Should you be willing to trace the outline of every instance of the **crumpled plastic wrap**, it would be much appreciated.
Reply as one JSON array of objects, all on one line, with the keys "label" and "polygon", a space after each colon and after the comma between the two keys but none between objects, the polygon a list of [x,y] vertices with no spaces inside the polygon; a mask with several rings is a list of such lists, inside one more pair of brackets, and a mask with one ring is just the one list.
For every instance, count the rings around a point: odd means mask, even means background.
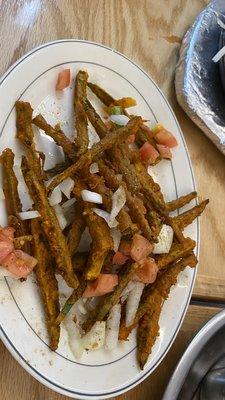
[{"label": "crumpled plastic wrap", "polygon": [[176,68],[175,83],[177,99],[180,105],[192,120],[212,141],[225,156],[225,93],[222,86],[219,68],[219,63],[214,63],[212,59],[219,49],[221,29],[217,22],[218,17],[224,21],[225,11],[225,0],[215,0],[208,5],[199,15],[192,27],[188,30],[184,37],[181,47],[179,61]]}]

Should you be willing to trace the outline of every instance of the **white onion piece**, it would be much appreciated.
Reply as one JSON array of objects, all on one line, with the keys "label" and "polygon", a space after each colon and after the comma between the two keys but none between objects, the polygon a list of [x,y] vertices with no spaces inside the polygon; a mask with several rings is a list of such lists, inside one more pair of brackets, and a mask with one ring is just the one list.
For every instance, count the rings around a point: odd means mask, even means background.
[{"label": "white onion piece", "polygon": [[116,124],[121,126],[125,126],[129,121],[129,118],[125,115],[111,115],[110,118],[111,121]]},{"label": "white onion piece", "polygon": [[77,308],[80,314],[84,315],[87,314],[87,311],[84,305],[82,297],[81,299],[79,299],[76,303]]},{"label": "white onion piece", "polygon": [[76,199],[74,198],[72,198],[66,201],[66,202],[62,204],[62,209],[65,210],[71,207],[76,201]]},{"label": "white onion piece", "polygon": [[82,356],[84,349],[81,337],[81,333],[78,325],[74,323],[70,316],[67,316],[64,320],[64,325],[66,329],[68,336],[68,343],[71,350],[73,354],[76,359],[80,359]]},{"label": "white onion piece", "polygon": [[223,29],[225,29],[225,24],[222,22],[224,21],[222,21],[218,18],[217,17],[217,22],[219,26]]},{"label": "white onion piece", "polygon": [[65,179],[64,181],[60,183],[59,188],[60,186],[60,189],[65,196],[69,199],[70,199],[72,190],[73,190],[74,184],[74,180],[69,177],[70,178]]},{"label": "white onion piece", "polygon": [[126,308],[126,326],[130,326],[132,324],[136,314],[140,300],[145,284],[141,282],[136,282],[134,287],[130,292],[127,299]]},{"label": "white onion piece", "polygon": [[106,322],[104,321],[97,321],[88,333],[82,338],[82,342],[83,346],[86,350],[96,350],[104,346],[105,340],[105,334]]},{"label": "white onion piece", "polygon": [[117,252],[120,244],[121,238],[121,233],[118,229],[114,228],[113,227],[110,231],[110,234],[113,240],[113,248],[114,252]]},{"label": "white onion piece", "polygon": [[2,188],[0,186],[0,200],[5,200],[5,196]]},{"label": "white onion piece", "polygon": [[55,211],[59,224],[61,229],[64,230],[64,229],[67,225],[67,221],[64,215],[62,208],[59,204],[58,204],[53,207]]},{"label": "white onion piece", "polygon": [[0,267],[0,279],[7,277],[18,279],[20,279],[14,275],[9,271],[5,268],[1,266]]},{"label": "white onion piece", "polygon": [[114,227],[110,224],[114,223],[116,217],[119,213],[125,204],[126,202],[126,195],[123,186],[121,186],[113,193],[112,198],[112,209],[110,215],[109,226],[112,227]]},{"label": "white onion piece", "polygon": [[91,164],[89,169],[90,173],[95,174],[93,173],[98,173],[99,172],[99,168],[97,163],[95,162]]},{"label": "white onion piece", "polygon": [[49,198],[49,202],[51,206],[53,206],[60,203],[62,200],[62,193],[58,185],[53,191],[50,197]]},{"label": "white onion piece", "polygon": [[95,296],[97,297],[83,298],[86,300],[85,307],[88,311],[93,311],[99,303],[101,299],[101,297],[99,296]]},{"label": "white onion piece", "polygon": [[121,315],[121,305],[119,304],[115,304],[117,305],[113,306],[109,314],[109,316],[106,322],[106,331],[105,344],[105,348],[108,350],[112,350],[117,347],[118,342],[118,338],[119,330]]},{"label": "white onion piece", "polygon": [[110,218],[110,214],[107,212],[101,209],[95,208],[93,208],[93,211],[107,222],[107,223],[111,228],[115,228],[118,224],[118,223],[114,218],[114,220],[113,222]]},{"label": "white onion piece", "polygon": [[212,61],[216,62],[215,63],[219,61],[225,54],[225,46],[223,46],[215,55],[212,59]]},{"label": "white onion piece", "polygon": [[173,240],[173,235],[174,233],[172,228],[168,225],[163,224],[161,230],[157,239],[158,239],[158,243],[157,243],[154,245],[153,254],[161,254],[168,253],[170,250]]},{"label": "white onion piece", "polygon": [[21,220],[27,220],[36,218],[40,217],[40,215],[38,211],[34,210],[30,211],[26,211],[18,213],[19,216]]},{"label": "white onion piece", "polygon": [[102,204],[103,202],[102,197],[99,193],[90,191],[85,189],[81,191],[81,196],[83,200],[84,201],[93,203],[98,204]]},{"label": "white onion piece", "polygon": [[93,145],[99,142],[100,139],[96,132],[93,130],[94,131],[88,130],[88,139],[89,137],[88,149],[92,148]]},{"label": "white onion piece", "polygon": [[121,299],[120,297],[122,303],[126,300],[129,294],[136,284],[136,282],[134,281],[130,281],[124,289],[121,295]]}]

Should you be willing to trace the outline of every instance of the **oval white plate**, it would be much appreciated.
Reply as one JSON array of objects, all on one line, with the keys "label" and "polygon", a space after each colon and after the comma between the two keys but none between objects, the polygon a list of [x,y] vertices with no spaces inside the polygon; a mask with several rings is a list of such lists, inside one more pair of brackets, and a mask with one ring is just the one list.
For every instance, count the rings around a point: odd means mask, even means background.
[{"label": "oval white plate", "polygon": [[[180,145],[173,153],[172,163],[164,161],[152,169],[161,183],[167,199],[170,200],[195,189],[194,178],[186,146],[178,123],[167,101],[157,86],[141,68],[121,54],[100,44],[75,40],[63,40],[44,45],[31,51],[10,68],[0,81],[0,151],[9,146],[15,151],[17,161],[21,150],[15,139],[15,117],[14,102],[20,98],[31,102],[32,106],[44,112],[47,119],[53,123],[59,119],[64,121],[63,127],[70,135],[73,129],[72,108],[72,90],[68,89],[62,96],[55,96],[54,88],[58,70],[70,67],[74,74],[81,68],[87,69],[91,80],[100,84],[116,97],[129,96],[134,97],[138,103],[134,111],[150,121],[150,126],[159,121],[175,134]],[[0,306],[1,338],[14,357],[26,370],[43,384],[60,393],[74,398],[89,399],[103,399],[118,395],[132,388],[146,378],[160,363],[174,341],[185,314],[193,288],[195,272],[188,268],[180,275],[178,283],[171,291],[171,295],[164,305],[160,321],[160,334],[144,371],[140,371],[136,362],[134,333],[129,342],[121,343],[114,352],[102,350],[87,353],[78,363],[68,347],[66,330],[62,329],[59,349],[54,353],[49,351],[43,312],[37,287],[32,276],[23,284],[9,279],[0,281]],[[187,229],[187,234],[199,242],[198,221]],[[45,153],[51,155],[55,150],[54,143],[46,139],[45,144]],[[4,201],[0,201],[0,224],[6,224]]]}]

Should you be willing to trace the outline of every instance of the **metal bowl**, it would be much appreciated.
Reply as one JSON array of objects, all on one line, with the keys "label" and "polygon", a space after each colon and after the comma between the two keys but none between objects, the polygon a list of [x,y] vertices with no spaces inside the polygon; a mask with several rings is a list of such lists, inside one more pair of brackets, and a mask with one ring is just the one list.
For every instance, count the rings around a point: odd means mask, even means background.
[{"label": "metal bowl", "polygon": [[225,400],[225,309],[211,319],[196,335],[186,350],[179,362],[172,376],[162,399],[163,400]]}]

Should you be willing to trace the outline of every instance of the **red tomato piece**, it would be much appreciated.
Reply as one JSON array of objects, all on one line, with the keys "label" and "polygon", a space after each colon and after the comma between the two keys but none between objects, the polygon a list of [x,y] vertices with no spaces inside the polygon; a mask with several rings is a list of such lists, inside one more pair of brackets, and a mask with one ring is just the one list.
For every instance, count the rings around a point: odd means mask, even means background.
[{"label": "red tomato piece", "polygon": [[153,244],[150,243],[146,238],[139,234],[135,234],[133,237],[131,246],[131,250],[130,254],[132,259],[137,262],[138,262],[147,258],[148,255],[152,252],[153,248]]},{"label": "red tomato piece", "polygon": [[27,254],[21,250],[14,250],[1,262],[2,266],[9,270],[9,272],[10,272],[18,278],[25,278],[30,274],[37,263],[37,260],[33,257]]},{"label": "red tomato piece", "polygon": [[178,143],[175,137],[170,132],[163,128],[162,127],[155,135],[155,139],[159,144],[172,148],[177,146],[178,144]]},{"label": "red tomato piece", "polygon": [[83,294],[83,297],[88,297],[101,296],[105,294],[109,293],[113,291],[115,286],[118,284],[118,276],[115,274],[100,274],[98,278],[91,282],[88,282],[87,286]]},{"label": "red tomato piece", "polygon": [[146,163],[153,164],[154,164],[158,157],[159,157],[159,153],[149,142],[145,142],[139,150],[141,160]]},{"label": "red tomato piece", "polygon": [[113,264],[120,265],[120,266],[124,265],[129,258],[130,257],[128,257],[121,252],[119,251],[118,251],[114,254],[113,259]]},{"label": "red tomato piece", "polygon": [[71,72],[70,74],[70,69],[64,69],[63,71],[59,72],[56,85],[56,90],[59,91],[63,90],[64,89],[69,86],[71,77],[70,79]]},{"label": "red tomato piece", "polygon": [[156,279],[158,271],[158,268],[156,263],[154,259],[152,258],[147,258],[147,259],[141,262],[139,267],[136,273],[135,280],[146,284],[153,283]]},{"label": "red tomato piece", "polygon": [[172,159],[172,154],[170,148],[167,146],[159,144],[156,145],[159,152],[162,157],[163,158],[168,159]]}]

